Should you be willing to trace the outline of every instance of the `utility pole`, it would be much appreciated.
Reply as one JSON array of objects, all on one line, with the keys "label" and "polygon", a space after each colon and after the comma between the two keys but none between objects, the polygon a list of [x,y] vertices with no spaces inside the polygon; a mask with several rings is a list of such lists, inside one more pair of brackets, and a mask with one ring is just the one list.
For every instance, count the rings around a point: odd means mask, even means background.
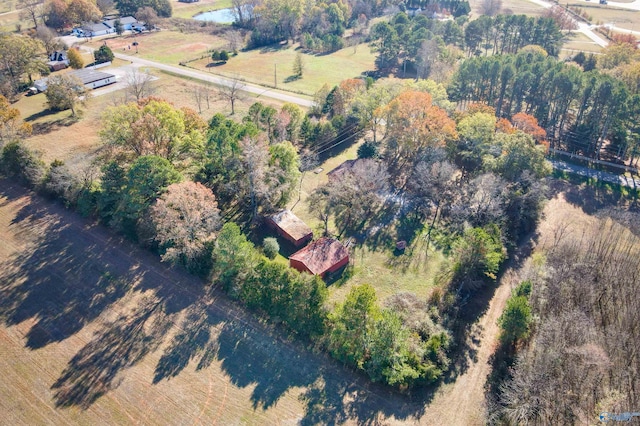
[{"label": "utility pole", "polygon": [[277,63],[274,63],[274,87],[277,88]]}]

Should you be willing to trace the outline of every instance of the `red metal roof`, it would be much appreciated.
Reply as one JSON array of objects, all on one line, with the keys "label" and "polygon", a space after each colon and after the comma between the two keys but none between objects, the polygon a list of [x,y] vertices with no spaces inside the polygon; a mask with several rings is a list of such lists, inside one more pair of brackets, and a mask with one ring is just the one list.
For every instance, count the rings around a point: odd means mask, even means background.
[{"label": "red metal roof", "polygon": [[317,240],[290,256],[290,259],[303,263],[311,273],[318,275],[322,275],[327,271],[348,257],[348,251],[342,243],[334,239],[325,237]]}]

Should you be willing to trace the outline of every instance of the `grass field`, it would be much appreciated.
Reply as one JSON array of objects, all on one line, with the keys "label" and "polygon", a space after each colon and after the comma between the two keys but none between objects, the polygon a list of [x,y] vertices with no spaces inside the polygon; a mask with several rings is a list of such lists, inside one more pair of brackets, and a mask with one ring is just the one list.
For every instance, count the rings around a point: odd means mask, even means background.
[{"label": "grass field", "polygon": [[600,25],[611,24],[617,27],[629,30],[640,30],[640,12],[623,9],[620,9],[597,4],[590,4],[582,2],[576,3],[569,3],[569,7],[574,7],[585,11],[591,18],[591,23]]},{"label": "grass field", "polygon": [[[540,6],[526,0],[510,0],[502,2],[502,13],[512,12],[514,15],[523,14],[531,16],[540,16],[544,10]],[[481,9],[483,0],[471,0],[470,4],[472,11],[472,18],[475,18],[481,15]]]},{"label": "grass field", "polygon": [[[39,94],[27,97],[23,96],[14,106],[21,112],[21,116],[34,127],[34,134],[26,140],[28,146],[41,152],[45,161],[50,162],[55,159],[63,160],[71,167],[83,168],[90,164],[96,154],[100,144],[99,134],[101,116],[105,108],[119,104],[123,101],[125,94],[123,90],[100,96],[95,96],[90,99],[86,108],[83,108],[80,117],[74,120],[70,116],[70,111],[52,112],[47,110],[45,94]],[[178,107],[187,107],[199,111],[193,94],[193,87],[202,83],[151,70],[160,78],[154,82],[155,95],[168,100]],[[209,109],[204,102],[201,116],[208,121],[216,113],[230,114],[230,104],[217,98],[212,88]],[[255,96],[247,95],[245,99],[236,103],[236,116],[242,117],[253,103],[258,100]],[[279,109],[283,104],[266,98],[259,98],[260,101]]]},{"label": "grass field", "polygon": [[[182,33],[175,31],[163,30],[165,31],[148,32],[137,35],[129,35],[121,37],[117,37],[107,40],[107,44],[113,49],[121,49],[131,44],[135,41],[139,42],[138,51],[138,55],[146,59],[152,60],[163,63],[176,65],[181,62],[198,58],[204,55],[208,56],[207,51],[214,48],[221,48],[227,44],[226,40],[219,37],[204,33]],[[88,44],[96,49],[102,44],[102,41],[95,41]]]},{"label": "grass field", "polygon": [[598,53],[603,49],[594,42],[583,33],[574,32],[567,36],[567,40],[562,46],[560,55],[562,58],[571,57],[575,56],[579,51],[583,51],[587,53]]},{"label": "grass field", "polygon": [[296,56],[299,51],[298,45],[285,44],[278,46],[268,47],[241,52],[236,56],[231,58],[226,64],[219,66],[214,66],[208,58],[190,63],[195,68],[226,76],[240,75],[250,82],[274,87],[277,81],[276,87],[313,96],[325,83],[332,87],[345,79],[359,77],[373,71],[375,56],[366,44],[345,48],[333,53],[324,55],[302,54],[304,68],[303,77],[299,79],[294,79],[293,66]]}]

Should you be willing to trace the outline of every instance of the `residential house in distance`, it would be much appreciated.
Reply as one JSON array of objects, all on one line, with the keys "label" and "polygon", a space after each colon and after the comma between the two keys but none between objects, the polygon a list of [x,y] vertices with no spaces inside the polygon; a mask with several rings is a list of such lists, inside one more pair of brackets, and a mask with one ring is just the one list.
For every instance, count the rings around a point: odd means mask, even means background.
[{"label": "residential house in distance", "polygon": [[291,267],[301,272],[307,272],[325,278],[327,275],[335,272],[346,266],[349,262],[349,254],[347,248],[339,241],[335,239],[323,237],[313,242],[289,257],[289,262]]},{"label": "residential house in distance", "polygon": [[52,72],[67,68],[69,65],[69,61],[66,52],[62,51],[56,51],[49,55],[49,60],[47,64]]},{"label": "residential house in distance", "polygon": [[302,247],[308,242],[312,240],[313,236],[312,230],[308,225],[289,210],[283,210],[273,215],[266,218],[266,222],[269,227],[275,230],[279,235],[292,243],[296,247]]},{"label": "residential house in distance", "polygon": [[108,34],[116,32],[114,29],[103,22],[99,23],[85,23],[81,25],[82,36],[87,37],[95,37]]},{"label": "residential house in distance", "polygon": [[79,28],[75,29],[71,32],[79,37],[93,37],[116,33],[116,21],[120,21],[123,31],[137,31],[139,32],[145,30],[144,22],[137,21],[133,16],[127,16],[125,17],[105,20],[99,23],[85,23]]},{"label": "residential house in distance", "polygon": [[141,24],[137,20],[137,19],[131,16],[122,17],[122,18],[106,20],[103,22],[108,26],[113,29],[113,32],[116,32],[116,21],[119,20],[123,30],[126,31],[131,31],[135,28],[139,28]]}]

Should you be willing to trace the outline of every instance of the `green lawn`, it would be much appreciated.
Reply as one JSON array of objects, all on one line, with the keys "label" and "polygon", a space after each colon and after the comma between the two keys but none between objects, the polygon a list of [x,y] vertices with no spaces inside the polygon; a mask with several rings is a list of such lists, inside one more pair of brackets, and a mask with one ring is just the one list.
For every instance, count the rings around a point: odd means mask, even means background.
[{"label": "green lawn", "polygon": [[577,52],[582,51],[588,53],[596,53],[601,52],[602,48],[585,35],[582,33],[575,32],[568,35],[567,40],[563,45],[561,55],[563,58],[568,57],[573,57]]},{"label": "green lawn", "polygon": [[277,83],[278,88],[309,95],[313,95],[317,91],[325,84],[333,86],[348,78],[355,78],[374,70],[374,64],[375,56],[366,44],[361,44],[355,47],[348,47],[333,53],[324,55],[302,54],[304,68],[303,77],[299,79],[293,79],[293,66],[296,56],[300,51],[297,44],[287,44],[240,52],[237,56],[233,57],[224,65],[214,66],[208,58],[190,63],[188,66],[226,76],[240,75],[249,82],[273,87]]},{"label": "green lawn", "polygon": [[[394,248],[392,243],[379,245],[374,249],[366,245],[358,244],[352,251],[351,263],[353,267],[351,271],[351,276],[346,279],[337,281],[329,286],[331,303],[342,301],[353,286],[365,283],[371,284],[376,290],[379,302],[383,303],[385,299],[395,293],[404,291],[413,293],[424,299],[429,295],[434,286],[434,279],[442,264],[444,257],[440,252],[434,250],[432,243],[427,255],[425,239],[418,235],[405,254],[399,255],[394,254]],[[309,212],[306,200],[309,194],[317,187],[328,182],[327,173],[347,159],[357,158],[357,148],[360,144],[355,144],[338,155],[328,159],[318,167],[322,169],[318,174],[312,171],[305,173],[302,183],[301,201],[296,203],[297,193],[288,207],[314,230],[314,236],[319,237],[322,233],[322,222]],[[330,230],[334,229],[334,225],[330,222]],[[395,228],[389,233],[394,234]]]}]

